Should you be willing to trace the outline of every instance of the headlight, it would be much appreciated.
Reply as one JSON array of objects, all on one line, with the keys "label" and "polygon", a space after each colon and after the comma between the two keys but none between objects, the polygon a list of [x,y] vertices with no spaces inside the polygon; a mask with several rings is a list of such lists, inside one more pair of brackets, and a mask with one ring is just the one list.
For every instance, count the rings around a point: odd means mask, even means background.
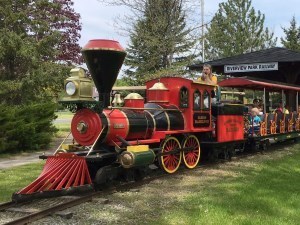
[{"label": "headlight", "polygon": [[67,94],[70,95],[70,96],[75,94],[76,90],[76,86],[74,82],[68,82],[65,87],[66,91]]}]

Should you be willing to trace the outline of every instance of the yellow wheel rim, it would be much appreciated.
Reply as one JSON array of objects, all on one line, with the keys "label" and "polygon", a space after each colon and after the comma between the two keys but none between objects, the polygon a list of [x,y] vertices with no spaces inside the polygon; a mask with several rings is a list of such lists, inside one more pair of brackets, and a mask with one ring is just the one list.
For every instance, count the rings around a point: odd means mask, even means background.
[{"label": "yellow wheel rim", "polygon": [[[171,174],[177,171],[179,167],[181,162],[182,156],[181,152],[179,152],[177,153],[165,155],[159,157],[159,163],[162,169],[166,172]],[[176,149],[181,149],[181,147],[180,143],[177,138],[173,137],[168,137],[163,143],[161,152],[164,153],[175,150]]]},{"label": "yellow wheel rim", "polygon": [[184,163],[187,168],[192,169],[196,167],[200,159],[200,153],[201,153],[199,140],[198,139],[195,135],[189,135],[185,140],[183,146],[183,148],[192,147],[192,150],[187,152],[183,152],[183,159]]}]

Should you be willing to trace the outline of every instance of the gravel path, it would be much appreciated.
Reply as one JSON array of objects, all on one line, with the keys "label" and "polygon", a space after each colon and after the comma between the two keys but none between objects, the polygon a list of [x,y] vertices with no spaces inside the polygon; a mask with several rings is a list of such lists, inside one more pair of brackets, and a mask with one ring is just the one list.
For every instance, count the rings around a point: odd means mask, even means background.
[{"label": "gravel path", "polygon": [[[61,142],[62,142],[63,138],[55,138],[50,144],[50,145],[49,149],[39,151],[30,153],[23,153],[5,158],[0,158],[0,169],[7,169],[12,167],[24,165],[37,162],[40,161],[39,156],[43,154],[43,153],[47,154],[51,154],[55,152]],[[61,119],[56,119],[53,123],[58,124],[70,123],[71,119],[69,118],[65,118]]]},{"label": "gravel path", "polygon": [[49,149],[43,151],[39,151],[30,153],[23,153],[16,155],[11,156],[6,158],[0,158],[0,169],[8,169],[12,167],[24,165],[37,162],[40,161],[39,156],[43,154],[43,153],[48,154],[53,154],[63,139],[61,138],[55,138],[50,145]]}]

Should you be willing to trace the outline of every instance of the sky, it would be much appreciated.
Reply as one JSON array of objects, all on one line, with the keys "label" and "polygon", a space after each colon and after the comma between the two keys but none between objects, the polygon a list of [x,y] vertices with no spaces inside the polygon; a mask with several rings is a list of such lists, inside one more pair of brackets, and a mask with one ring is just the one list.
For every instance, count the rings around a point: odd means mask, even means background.
[{"label": "sky", "polygon": [[[115,24],[115,18],[121,16],[128,14],[129,10],[125,7],[115,6],[108,6],[96,0],[90,0],[86,1],[80,0],[74,0],[74,8],[76,12],[80,13],[82,26],[81,37],[79,44],[83,47],[90,39],[111,39],[119,41],[124,48],[126,48],[129,39],[122,34]],[[300,26],[300,13],[299,0],[252,0],[252,5],[256,11],[260,10],[265,16],[265,26],[274,32],[275,36],[279,38],[285,36],[281,27],[289,27],[292,17],[295,16],[298,26]],[[205,8],[204,21],[210,21],[215,12],[218,10],[218,4],[225,1],[223,0],[206,0],[204,8]],[[199,8],[199,25],[201,22],[201,11]],[[280,46],[280,41],[278,41],[278,45]]]}]

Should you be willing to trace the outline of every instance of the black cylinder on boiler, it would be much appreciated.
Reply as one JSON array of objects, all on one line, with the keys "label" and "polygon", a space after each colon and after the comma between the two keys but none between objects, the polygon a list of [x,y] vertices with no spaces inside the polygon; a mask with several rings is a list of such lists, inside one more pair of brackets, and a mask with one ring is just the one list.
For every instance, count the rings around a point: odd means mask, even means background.
[{"label": "black cylinder on boiler", "polygon": [[101,103],[102,109],[110,105],[110,94],[113,86],[116,80],[121,67],[124,61],[126,54],[125,50],[122,47],[117,41],[109,40],[105,40],[100,39],[96,40],[91,40],[83,47],[82,51],[85,61],[90,72],[94,82],[99,94],[99,100]]}]

